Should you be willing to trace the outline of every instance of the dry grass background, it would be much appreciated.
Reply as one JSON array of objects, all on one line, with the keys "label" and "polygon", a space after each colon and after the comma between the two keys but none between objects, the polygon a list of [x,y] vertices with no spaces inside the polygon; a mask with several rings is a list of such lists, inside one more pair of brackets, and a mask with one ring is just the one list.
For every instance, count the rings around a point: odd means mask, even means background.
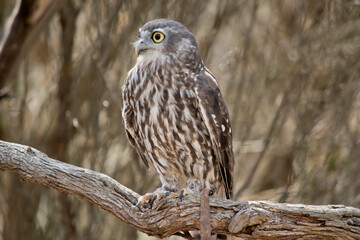
[{"label": "dry grass background", "polygon": [[[105,173],[141,194],[155,189],[159,184],[158,176],[144,167],[128,144],[124,134],[120,110],[121,86],[127,71],[135,64],[135,54],[130,44],[137,36],[137,30],[147,21],[156,18],[170,18],[181,22],[191,30],[197,38],[204,62],[217,78],[227,103],[231,115],[236,166],[235,175],[235,199],[267,199],[284,202],[315,204],[341,204],[360,207],[360,2],[356,0],[342,0],[297,1],[293,0],[247,1],[234,0],[224,1],[177,1],[173,0],[131,1],[72,1],[68,0],[69,7],[54,17],[21,61],[7,83],[11,90],[9,98],[0,99],[0,139],[30,145],[57,159]],[[0,173],[0,239],[140,239],[145,237],[107,213],[85,202],[43,187],[21,182],[18,176],[8,173]],[[0,1],[0,27],[4,25],[15,3],[10,0]],[[63,32],[65,19],[74,18],[74,25],[67,34]]]}]

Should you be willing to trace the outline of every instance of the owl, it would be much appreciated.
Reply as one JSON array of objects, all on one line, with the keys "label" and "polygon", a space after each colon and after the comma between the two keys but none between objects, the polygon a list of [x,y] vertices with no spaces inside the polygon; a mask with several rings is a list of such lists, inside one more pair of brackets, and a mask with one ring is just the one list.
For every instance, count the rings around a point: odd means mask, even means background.
[{"label": "owl", "polygon": [[157,19],[148,22],[139,29],[139,36],[134,45],[137,56],[136,64],[128,73],[122,89],[122,115],[127,137],[130,143],[134,147],[145,166],[156,171],[161,181],[161,187],[139,198],[138,207],[152,206],[153,202],[174,195],[182,197],[188,193],[196,194],[206,188],[210,193],[230,199],[232,195],[234,159],[232,145],[232,132],[228,111],[217,81],[211,72],[205,67],[200,55],[197,43],[192,33],[180,23],[172,20],[164,19]]}]

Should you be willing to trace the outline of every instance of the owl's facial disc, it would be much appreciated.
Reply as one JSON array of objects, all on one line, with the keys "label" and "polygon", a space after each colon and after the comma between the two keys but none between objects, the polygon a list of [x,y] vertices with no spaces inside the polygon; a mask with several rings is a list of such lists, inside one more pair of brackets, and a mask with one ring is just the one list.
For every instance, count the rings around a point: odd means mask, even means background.
[{"label": "owl's facial disc", "polygon": [[151,32],[147,31],[141,31],[141,28],[139,31],[139,37],[137,41],[133,44],[135,48],[137,55],[139,56],[144,53],[150,51],[148,50],[153,50],[161,52],[162,48],[161,44],[165,39],[165,35],[162,31],[158,30],[155,30]]},{"label": "owl's facial disc", "polygon": [[190,65],[198,66],[202,64],[196,41],[193,35],[188,29],[178,22],[165,19],[155,19],[144,24],[139,31],[139,39],[133,44],[137,54],[139,63],[145,62],[158,62],[164,60],[178,61],[183,62],[193,62]]}]

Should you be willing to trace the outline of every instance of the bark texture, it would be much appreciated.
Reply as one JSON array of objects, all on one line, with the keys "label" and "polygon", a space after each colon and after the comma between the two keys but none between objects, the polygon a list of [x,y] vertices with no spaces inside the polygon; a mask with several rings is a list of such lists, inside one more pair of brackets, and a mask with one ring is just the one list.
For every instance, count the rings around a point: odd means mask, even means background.
[{"label": "bark texture", "polygon": [[[181,201],[177,198],[171,199],[161,202],[153,209],[149,209],[143,212],[138,210],[135,206],[139,195],[106,175],[49,158],[46,154],[28,146],[0,141],[0,169],[4,171],[12,171],[20,175],[24,181],[44,185],[74,196],[78,198],[87,200],[113,214],[126,223],[145,233],[162,238],[176,234],[180,236],[182,231],[198,230],[200,226],[199,216],[200,196],[188,195]],[[318,206],[298,204],[292,204],[257,201],[238,202],[212,197],[210,198],[211,228],[213,233],[219,233],[254,239],[360,239],[360,209],[339,205],[330,205]]]}]

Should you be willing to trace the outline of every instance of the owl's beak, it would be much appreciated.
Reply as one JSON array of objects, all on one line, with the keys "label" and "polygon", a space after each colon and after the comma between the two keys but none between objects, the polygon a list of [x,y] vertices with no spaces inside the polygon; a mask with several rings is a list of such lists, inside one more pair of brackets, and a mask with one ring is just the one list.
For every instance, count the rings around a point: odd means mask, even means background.
[{"label": "owl's beak", "polygon": [[134,44],[135,50],[138,57],[141,53],[142,53],[149,49],[149,48],[146,43],[145,43],[143,39],[141,39],[141,38],[137,40]]}]

